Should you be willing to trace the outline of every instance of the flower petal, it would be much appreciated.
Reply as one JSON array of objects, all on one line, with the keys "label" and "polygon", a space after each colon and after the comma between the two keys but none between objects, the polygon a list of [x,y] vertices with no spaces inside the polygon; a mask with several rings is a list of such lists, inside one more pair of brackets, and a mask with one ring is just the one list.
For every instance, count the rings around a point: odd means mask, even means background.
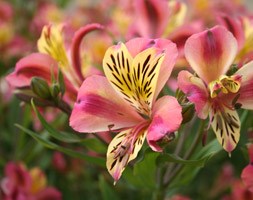
[{"label": "flower petal", "polygon": [[164,58],[164,54],[159,49],[155,48],[149,48],[137,54],[133,60],[125,45],[121,43],[117,45],[109,48],[106,53],[103,62],[103,66],[105,74],[109,80],[113,88],[120,93],[121,96],[133,106],[134,106],[139,113],[149,116],[153,101],[153,98],[156,87],[158,77],[161,64]]},{"label": "flower petal", "polygon": [[168,80],[170,76],[172,70],[175,64],[178,55],[177,48],[175,44],[169,40],[163,39],[154,39],[140,38],[136,38],[131,40],[126,43],[126,46],[132,56],[134,57],[139,53],[145,49],[153,47],[158,49],[162,52],[164,52],[165,56],[161,66],[160,68],[157,85],[156,88],[153,99],[155,100],[162,89]]},{"label": "flower petal", "polygon": [[71,53],[72,63],[77,75],[78,75],[79,79],[82,80],[84,79],[84,77],[82,73],[81,64],[81,59],[80,52],[81,42],[84,36],[88,33],[95,30],[99,30],[103,29],[103,26],[99,24],[89,24],[81,28],[77,31],[75,32],[73,40],[71,46]]},{"label": "flower petal", "polygon": [[241,49],[243,46],[245,42],[245,36],[243,28],[242,20],[238,17],[231,16],[223,14],[224,15],[222,15],[218,17],[218,21],[219,21],[221,25],[225,26],[234,36],[237,40],[238,44],[238,48]]},{"label": "flower petal", "polygon": [[[133,137],[131,133],[132,129],[128,129],[121,132],[115,136],[111,142],[108,147],[107,154],[107,160],[106,165],[109,172],[114,179],[114,184],[118,181],[127,164],[132,160],[136,158],[144,142],[146,134],[146,131],[142,130],[143,131],[139,133],[137,137]],[[135,145],[133,147],[132,149],[130,145],[131,143]],[[131,136],[133,138],[127,138]],[[135,141],[130,141],[133,140]]]},{"label": "flower petal", "polygon": [[209,107],[208,98],[209,95],[206,87],[202,80],[196,77],[190,73],[184,70],[180,72],[178,76],[178,86],[186,95],[189,101],[195,104],[195,107],[198,117],[202,119],[206,119],[208,115],[210,106]]},{"label": "flower petal", "polygon": [[112,87],[105,77],[94,75],[86,79],[79,90],[77,100],[74,106],[72,113],[70,117],[70,126],[75,130],[79,132],[99,132],[103,131],[114,130],[122,128],[130,127],[136,124],[142,120],[141,116],[128,104],[128,102],[124,101]]},{"label": "flower petal", "polygon": [[137,16],[136,17],[137,22],[136,27],[137,31],[140,35],[144,37],[155,38],[160,37],[165,30],[166,26],[168,23],[170,13],[169,10],[169,6],[166,0],[160,0],[158,4],[156,0],[148,0],[150,1],[142,0],[137,0],[133,2],[135,3],[134,4]]},{"label": "flower petal", "polygon": [[[16,65],[15,68],[14,72],[13,72],[6,77],[6,79],[10,85],[11,85],[17,88],[28,87],[29,87],[31,83],[31,79],[34,77],[40,77],[44,79],[50,84],[51,82],[51,73],[53,72],[55,76],[56,77],[57,77],[58,69],[58,65],[56,61],[48,55],[47,54],[37,53],[33,53],[19,60]],[[64,77],[64,81],[66,89],[66,95],[64,96],[65,100],[69,102],[73,102],[76,98],[77,94],[77,89],[70,82],[66,77]]]},{"label": "flower petal", "polygon": [[239,100],[238,98],[237,102],[243,105],[241,107],[245,109],[253,109],[253,61],[250,62],[240,68],[235,74],[241,76],[242,80],[241,81],[241,86],[239,91],[240,95]]},{"label": "flower petal", "polygon": [[69,68],[69,64],[67,56],[66,51],[64,44],[64,40],[62,34],[62,30],[63,26],[61,25],[51,25],[44,26],[42,31],[40,39],[39,39],[37,44],[39,52],[47,54],[54,58],[57,62],[58,61],[60,66],[62,70],[67,70],[65,69]]},{"label": "flower petal", "polygon": [[252,177],[253,171],[253,165],[251,164],[250,164],[244,168],[242,172],[241,177],[243,182],[250,191],[253,192],[253,175]]},{"label": "flower petal", "polygon": [[240,136],[240,120],[236,111],[230,109],[226,107],[223,107],[222,110],[214,109],[212,114],[210,114],[211,124],[213,131],[214,131],[219,142],[227,152],[229,152],[233,151],[237,144],[239,140]]},{"label": "flower petal", "polygon": [[210,82],[215,80],[219,78],[219,76],[226,73],[233,61],[236,55],[237,51],[237,42],[233,35],[224,27],[220,26],[216,26],[209,30],[204,31],[200,33],[192,35],[186,42],[185,47],[185,55],[187,60],[190,64],[193,69],[198,75],[202,79],[208,84]]},{"label": "flower petal", "polygon": [[253,145],[251,144],[252,145],[248,146],[249,159],[250,161],[249,165],[246,166],[243,170],[241,176],[243,182],[250,191],[253,192],[253,175],[252,177],[253,171]]},{"label": "flower petal", "polygon": [[50,81],[51,77],[51,71],[53,70],[56,74],[58,66],[56,61],[49,56],[45,54],[39,53],[33,53],[23,58],[18,61],[15,67],[15,71],[10,74],[6,77],[6,79],[12,86],[20,88],[21,87],[25,87],[29,86],[31,81],[32,77],[37,76],[42,78],[48,81]]},{"label": "flower petal", "polygon": [[152,121],[148,129],[147,138],[149,145],[154,151],[162,151],[162,149],[155,143],[158,141],[168,134],[172,133],[178,129],[182,121],[182,109],[178,102],[177,102],[176,98],[169,96],[165,96],[156,101],[153,108],[153,112]]},{"label": "flower petal", "polygon": [[38,48],[39,52],[44,53],[49,55],[57,61],[59,65],[59,68],[63,71],[64,75],[68,78],[75,87],[79,88],[83,80],[79,78],[78,75],[75,70],[71,65],[71,64],[68,59],[67,52],[67,50],[65,46],[65,40],[64,36],[63,31],[64,26],[62,24],[58,25],[55,25],[51,24],[44,27],[42,31],[41,36],[37,43]]},{"label": "flower petal", "polygon": [[47,187],[37,193],[36,196],[37,199],[42,200],[47,200],[51,199],[56,200],[62,200],[62,196],[61,192],[56,189],[56,188],[51,187]]}]

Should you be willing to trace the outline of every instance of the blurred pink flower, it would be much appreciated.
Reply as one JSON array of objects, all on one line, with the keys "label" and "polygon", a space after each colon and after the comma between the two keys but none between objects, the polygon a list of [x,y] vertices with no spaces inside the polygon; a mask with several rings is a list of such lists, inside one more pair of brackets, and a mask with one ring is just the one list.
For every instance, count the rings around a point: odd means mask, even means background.
[{"label": "blurred pink flower", "polygon": [[248,188],[248,190],[252,192],[252,198],[253,196],[253,144],[250,144],[249,148],[248,146],[249,157],[249,161],[250,161],[249,165],[246,166],[243,170],[241,176],[241,178],[246,188]]},{"label": "blurred pink flower", "polygon": [[61,200],[61,193],[56,189],[52,187],[46,187],[46,178],[43,172],[38,168],[34,168],[28,171],[22,163],[17,164],[10,161],[5,167],[5,177],[1,181],[0,189],[3,196],[3,200],[49,200],[47,199]]}]

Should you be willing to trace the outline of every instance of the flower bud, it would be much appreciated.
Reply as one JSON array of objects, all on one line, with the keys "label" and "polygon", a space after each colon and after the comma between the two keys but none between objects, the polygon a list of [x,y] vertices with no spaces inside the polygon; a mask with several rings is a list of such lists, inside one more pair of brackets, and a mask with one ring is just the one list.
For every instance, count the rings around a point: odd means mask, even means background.
[{"label": "flower bud", "polygon": [[194,107],[194,105],[192,104],[188,104],[186,105],[182,105],[182,113],[183,119],[182,124],[189,122],[193,117],[195,112]]},{"label": "flower bud", "polygon": [[34,93],[40,97],[44,99],[49,99],[51,97],[50,90],[48,84],[44,79],[37,77],[33,77],[31,81],[31,88]]},{"label": "flower bud", "polygon": [[55,83],[51,86],[51,88],[50,89],[52,97],[54,98],[52,99],[57,99],[58,96],[61,91],[60,88],[59,84]]}]

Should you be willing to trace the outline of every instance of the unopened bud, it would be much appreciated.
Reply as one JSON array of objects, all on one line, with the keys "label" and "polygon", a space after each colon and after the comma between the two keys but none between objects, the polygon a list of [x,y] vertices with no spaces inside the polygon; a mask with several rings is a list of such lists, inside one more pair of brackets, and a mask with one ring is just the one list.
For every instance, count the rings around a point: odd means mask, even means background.
[{"label": "unopened bud", "polygon": [[33,79],[32,77],[31,84],[31,88],[34,93],[40,97],[44,99],[49,99],[51,96],[49,87],[47,81],[43,79],[38,77],[34,77]]},{"label": "unopened bud", "polygon": [[55,99],[56,99],[61,91],[60,90],[60,86],[56,83],[54,83],[51,87],[51,94],[54,100]]},{"label": "unopened bud", "polygon": [[189,122],[193,117],[195,112],[194,106],[193,104],[189,104],[187,105],[183,105],[182,108],[182,113],[183,119],[182,124]]},{"label": "unopened bud", "polygon": [[65,92],[65,87],[64,78],[62,73],[59,69],[58,76],[58,81],[61,94],[63,96]]}]

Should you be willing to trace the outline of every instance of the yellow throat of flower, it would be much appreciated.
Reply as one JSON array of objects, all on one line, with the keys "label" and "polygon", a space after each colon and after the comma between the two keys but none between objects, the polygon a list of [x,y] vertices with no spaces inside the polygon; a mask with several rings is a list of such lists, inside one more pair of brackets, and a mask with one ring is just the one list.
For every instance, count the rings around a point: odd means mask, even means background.
[{"label": "yellow throat of flower", "polygon": [[230,76],[222,75],[220,78],[213,81],[209,83],[208,87],[210,91],[210,94],[211,98],[215,98],[221,92],[225,94],[232,93],[236,93],[238,92],[240,88],[241,76],[237,75]]}]

